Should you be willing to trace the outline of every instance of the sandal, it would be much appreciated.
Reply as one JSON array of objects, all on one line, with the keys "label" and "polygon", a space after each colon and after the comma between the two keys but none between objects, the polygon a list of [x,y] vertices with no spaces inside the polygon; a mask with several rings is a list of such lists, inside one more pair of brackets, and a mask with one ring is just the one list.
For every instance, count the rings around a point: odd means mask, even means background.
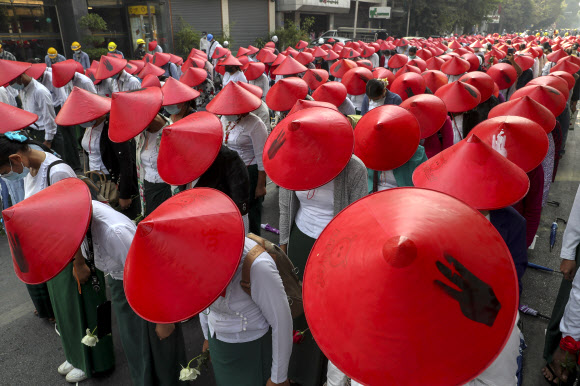
[{"label": "sandal", "polygon": [[560,385],[560,380],[556,375],[554,370],[552,367],[551,363],[547,363],[544,368],[545,368],[547,372],[549,372],[552,377],[552,380],[549,380],[546,376],[545,374],[542,374],[544,379],[548,384],[553,385]]}]

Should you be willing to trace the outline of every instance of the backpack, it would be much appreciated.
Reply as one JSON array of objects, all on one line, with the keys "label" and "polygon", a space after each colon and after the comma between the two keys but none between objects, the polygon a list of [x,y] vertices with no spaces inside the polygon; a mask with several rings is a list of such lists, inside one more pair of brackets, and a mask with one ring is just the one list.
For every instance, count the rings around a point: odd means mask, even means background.
[{"label": "backpack", "polygon": [[[100,194],[99,190],[93,181],[89,177],[82,175],[77,175],[77,177],[87,185],[89,189],[91,195],[91,199],[107,204],[109,202]],[[60,164],[66,164],[66,161],[60,160],[55,161],[48,166],[47,171],[47,187],[51,185],[50,176],[50,172],[53,166]]]},{"label": "backpack", "polygon": [[276,245],[265,239],[254,234],[250,233],[246,236],[258,244],[250,250],[246,256],[242,266],[242,279],[240,283],[241,287],[247,294],[251,296],[251,279],[250,277],[251,267],[256,258],[264,252],[268,253],[274,261],[279,272],[288,301],[293,319],[303,314],[302,285],[297,275],[296,270],[293,264],[286,254]]}]

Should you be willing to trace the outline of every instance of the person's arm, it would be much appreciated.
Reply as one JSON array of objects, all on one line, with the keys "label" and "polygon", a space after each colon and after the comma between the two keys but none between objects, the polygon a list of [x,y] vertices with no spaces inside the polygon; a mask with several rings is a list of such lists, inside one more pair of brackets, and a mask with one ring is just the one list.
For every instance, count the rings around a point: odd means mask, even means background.
[{"label": "person's arm", "polygon": [[522,73],[522,70],[520,66],[515,62],[514,56],[513,54],[509,54],[508,53],[507,58],[510,63],[515,69],[517,73],[517,77],[520,77]]},{"label": "person's arm", "polygon": [[282,249],[287,253],[287,245],[289,241],[290,233],[292,224],[290,224],[291,215],[290,210],[291,195],[295,193],[281,187],[279,189],[279,229],[280,233],[279,242]]},{"label": "person's arm", "polygon": [[542,164],[528,174],[530,181],[530,188],[527,195],[524,198],[524,208],[523,215],[526,220],[527,228],[526,234],[527,234],[526,240],[528,248],[530,246],[537,232],[539,226],[542,208],[542,202],[544,179],[544,174],[542,166]]},{"label": "person's arm", "polygon": [[347,166],[349,174],[348,175],[347,187],[348,191],[348,204],[351,204],[361,198],[368,194],[368,173],[367,169],[362,161],[357,157],[353,155]]},{"label": "person's arm", "polygon": [[560,256],[562,260],[560,270],[564,275],[567,280],[572,280],[574,277],[576,269],[575,255],[580,243],[580,186],[577,191],[573,205],[569,216],[567,225],[563,235],[562,246]]},{"label": "person's arm", "polygon": [[209,308],[207,308],[207,309],[203,311],[198,315],[203,335],[204,335],[204,338],[207,342],[209,334],[208,321]]},{"label": "person's arm", "polygon": [[569,336],[576,340],[580,340],[580,275],[576,275],[572,284],[572,288],[570,292],[570,296],[560,323],[560,329],[563,338]]},{"label": "person's arm", "polygon": [[442,143],[442,150],[444,150],[452,146],[453,144],[453,128],[451,118],[448,116],[442,128],[441,127]]},{"label": "person's arm", "polygon": [[228,159],[223,163],[226,170],[224,179],[228,187],[230,197],[238,207],[242,215],[248,214],[250,197],[249,195],[250,187],[249,175],[246,167],[243,161],[235,151],[230,151],[231,153],[230,159]]},{"label": "person's arm", "polygon": [[56,115],[54,109],[52,99],[50,93],[47,89],[46,92],[38,92],[37,95],[39,95],[39,104],[40,110],[38,115],[45,132],[45,143],[48,142],[49,146],[57,132],[57,126],[55,122]]},{"label": "person's arm", "polygon": [[[361,107],[361,115],[365,115],[368,111],[369,109],[369,99],[367,95],[365,94],[363,98],[363,99]],[[351,102],[352,104],[352,101]],[[354,104],[353,105],[354,107]]]},{"label": "person's arm", "polygon": [[85,259],[82,253],[81,248],[79,248],[74,257],[73,262],[73,275],[75,278],[81,285],[86,283],[89,279],[91,275],[91,271],[87,264],[86,265]]},{"label": "person's arm", "polygon": [[131,197],[136,193],[134,190],[135,183],[134,182],[136,179],[134,173],[134,162],[131,153],[131,146],[129,142],[117,143],[111,141],[112,149],[115,153],[120,167],[118,184],[119,186],[120,199],[131,200]]},{"label": "person's arm", "polygon": [[254,156],[257,162],[258,170],[258,181],[255,193],[255,198],[262,197],[266,195],[266,175],[263,164],[262,157],[263,150],[268,136],[267,129],[263,121],[258,118],[256,121],[255,127],[251,131],[251,136],[254,153]]}]

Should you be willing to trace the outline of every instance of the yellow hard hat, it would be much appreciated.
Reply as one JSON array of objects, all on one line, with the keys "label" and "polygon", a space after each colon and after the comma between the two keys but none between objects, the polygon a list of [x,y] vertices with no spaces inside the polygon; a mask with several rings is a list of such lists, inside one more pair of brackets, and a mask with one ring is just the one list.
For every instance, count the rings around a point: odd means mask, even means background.
[{"label": "yellow hard hat", "polygon": [[81,49],[81,47],[80,43],[79,43],[75,41],[75,42],[72,43],[71,48],[73,51],[77,51],[77,50]]},{"label": "yellow hard hat", "polygon": [[565,36],[569,36],[569,33],[567,32],[566,31]]},{"label": "yellow hard hat", "polygon": [[544,36],[548,36],[548,32],[544,32]]},{"label": "yellow hard hat", "polygon": [[136,43],[139,45],[140,44],[144,44],[146,43],[145,40],[141,39],[137,39]]},{"label": "yellow hard hat", "polygon": [[47,52],[49,57],[52,58],[56,58],[57,56],[57,50],[55,48],[51,47],[50,47]]},{"label": "yellow hard hat", "polygon": [[117,46],[114,42],[109,42],[108,46],[108,50],[111,51],[111,52],[116,50]]},{"label": "yellow hard hat", "polygon": [[540,35],[539,31],[537,34],[536,32],[536,36],[540,36]]}]

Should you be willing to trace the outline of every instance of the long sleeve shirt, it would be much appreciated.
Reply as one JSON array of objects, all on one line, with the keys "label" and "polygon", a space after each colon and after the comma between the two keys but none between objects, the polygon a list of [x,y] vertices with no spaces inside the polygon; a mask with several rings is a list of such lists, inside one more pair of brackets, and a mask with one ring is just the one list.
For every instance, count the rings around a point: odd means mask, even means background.
[{"label": "long sleeve shirt", "polygon": [[267,129],[262,119],[251,113],[237,121],[229,122],[224,116],[221,119],[224,130],[224,144],[239,154],[246,166],[257,165],[259,171],[264,171],[262,159],[262,155],[265,143],[268,136]]},{"label": "long sleeve shirt", "polygon": [[250,273],[251,281],[251,298],[241,287],[242,268],[245,257],[256,244],[253,240],[246,238],[244,248],[243,257],[233,278],[226,289],[225,296],[221,296],[205,311],[199,315],[202,328],[205,339],[210,335],[226,343],[242,343],[254,341],[262,337],[272,328],[272,357],[271,378],[274,383],[283,383],[287,378],[288,367],[292,348],[292,319],[286,294],[279,274],[276,265],[268,253],[264,252],[258,256],[252,264]]},{"label": "long sleeve shirt", "polygon": [[430,158],[436,155],[442,151],[453,145],[453,139],[454,139],[452,122],[450,117],[448,116],[444,124],[440,130],[436,133],[426,138],[423,144],[427,157]]},{"label": "long sleeve shirt", "polygon": [[238,71],[233,74],[231,74],[228,72],[225,73],[223,79],[223,87],[224,87],[230,82],[239,82],[248,83],[248,82],[243,72],[239,71]]},{"label": "long sleeve shirt", "polygon": [[42,83],[49,91],[51,95],[54,108],[62,106],[67,99],[68,95],[64,87],[58,88],[54,87],[52,80],[52,68],[47,68],[44,73],[42,79]]},{"label": "long sleeve shirt", "polygon": [[124,70],[122,70],[118,80],[115,82],[113,79],[112,83],[114,84],[116,83],[117,89],[112,91],[116,92],[118,91],[121,92],[135,90],[141,88],[141,83],[136,77],[131,75]]},{"label": "long sleeve shirt", "polygon": [[89,68],[90,68],[90,60],[88,54],[80,50],[77,50],[73,55],[73,59],[81,64],[85,70]]},{"label": "long sleeve shirt", "polygon": [[560,254],[560,258],[568,260],[575,260],[576,249],[580,243],[580,187],[579,185],[574,201],[563,236],[562,247]]},{"label": "long sleeve shirt", "polygon": [[[52,62],[48,54],[47,56],[46,54],[45,58],[45,62],[48,68],[52,66]],[[66,59],[63,55],[57,54],[57,56],[56,63],[61,62],[66,60]]]},{"label": "long sleeve shirt", "polygon": [[544,182],[544,173],[541,163],[540,165],[528,173],[527,172],[530,182],[530,188],[526,196],[519,202],[512,206],[526,219],[526,224],[527,228],[526,233],[527,246],[529,247],[533,241],[539,226],[542,208],[542,201]]},{"label": "long sleeve shirt", "polygon": [[96,94],[97,92],[96,88],[94,84],[90,78],[80,73],[76,72],[75,73],[71,82],[73,87],[78,87],[85,90]]},{"label": "long sleeve shirt", "polygon": [[56,115],[53,105],[52,97],[48,89],[32,78],[30,82],[20,93],[20,97],[22,101],[22,108],[27,111],[37,114],[39,118],[35,124],[37,129],[45,132],[45,140],[52,141],[57,131],[57,126],[55,122]]},{"label": "long sleeve shirt", "polygon": [[255,85],[261,88],[263,93],[262,98],[265,101],[268,92],[270,87],[268,78],[265,74],[261,74],[258,78],[254,80],[248,81],[249,84]]},{"label": "long sleeve shirt", "polygon": [[167,64],[162,67],[165,71],[164,76],[167,77],[171,77],[177,80],[181,79],[180,78],[180,74],[179,70],[175,64],[170,62],[167,63]]}]

